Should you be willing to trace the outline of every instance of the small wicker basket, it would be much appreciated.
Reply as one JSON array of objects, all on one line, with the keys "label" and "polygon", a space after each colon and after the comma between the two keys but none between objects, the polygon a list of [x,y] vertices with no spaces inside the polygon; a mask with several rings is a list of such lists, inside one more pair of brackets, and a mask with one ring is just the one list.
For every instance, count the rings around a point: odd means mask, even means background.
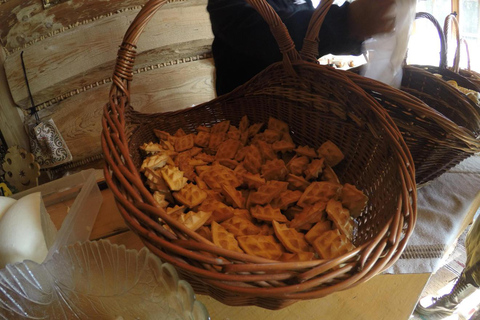
[{"label": "small wicker basket", "polygon": [[[275,63],[232,92],[200,105],[179,111],[157,114],[143,114],[135,111],[130,104],[130,83],[132,79],[136,43],[146,24],[167,0],[150,0],[142,9],[127,31],[118,54],[109,101],[104,108],[102,142],[105,159],[105,178],[115,197],[119,209],[127,224],[153,253],[176,267],[180,275],[189,282],[198,294],[207,294],[228,305],[253,305],[270,309],[280,309],[300,300],[319,298],[364,282],[390,266],[399,258],[413,230],[416,219],[416,196],[415,171],[410,153],[395,123],[380,105],[340,72],[334,69],[305,61],[300,57],[285,27],[273,9],[262,0],[248,0],[269,24],[284,57],[282,62]],[[222,249],[170,217],[164,210],[157,207],[138,170],[141,163],[140,145],[155,139],[153,128],[174,133],[179,128],[192,133],[198,125],[210,126],[227,119],[236,126],[244,114],[254,122],[265,122],[271,116],[288,123],[295,143],[315,147],[330,139],[344,151],[345,157],[337,172],[341,181],[353,183],[369,197],[368,204],[358,219],[358,230],[354,242],[356,249],[335,259],[300,262],[280,262]],[[169,225],[169,231],[158,223],[159,217]],[[328,0],[325,8],[329,8],[332,2]]]},{"label": "small wicker basket", "polygon": [[[437,30],[440,40],[441,48],[439,66],[419,66],[407,65],[403,67],[402,90],[418,98],[445,117],[450,120],[462,131],[464,135],[462,139],[469,147],[466,149],[462,148],[464,152],[452,150],[452,156],[450,160],[446,157],[439,159],[438,165],[442,165],[442,169],[439,173],[444,172],[475,153],[480,151],[479,145],[480,141],[480,108],[464,94],[445,81],[450,80],[455,80],[460,86],[468,88],[475,88],[474,84],[464,77],[448,69],[446,61],[446,49],[445,38],[441,27],[438,22],[431,14],[420,12],[416,14],[416,19],[420,19],[424,18],[433,23]],[[440,74],[442,78],[438,77]]]},{"label": "small wicker basket", "polygon": [[[452,66],[447,68],[452,71],[458,74],[462,77],[462,87],[480,92],[480,74],[472,70],[471,71],[469,48],[466,40],[461,37],[459,25],[456,14],[452,13],[447,15],[444,22],[444,28],[443,30],[445,42],[446,58],[448,57],[449,37],[451,26],[454,31],[456,45],[454,57]],[[467,60],[467,69],[460,69],[461,47],[462,43],[465,47],[465,49]],[[448,60],[446,64],[448,66]],[[463,81],[464,79],[469,81]]]},{"label": "small wicker basket", "polygon": [[[414,160],[416,172],[416,183],[419,188],[442,174],[457,163],[476,152],[480,152],[480,140],[474,137],[460,126],[416,97],[401,90],[396,89],[381,82],[368,78],[359,75],[361,68],[356,68],[346,71],[345,75],[383,106],[395,122],[401,132]],[[304,47],[301,53],[305,59],[315,62],[318,54],[318,45],[316,37],[319,33],[321,22],[314,23],[312,22],[306,36],[307,40],[311,44],[308,49]]]},{"label": "small wicker basket", "polygon": [[[423,12],[416,13],[416,19],[426,19],[432,23],[436,27],[440,40],[441,47],[439,67],[427,65],[421,66],[405,66],[402,84],[402,89],[425,101],[430,106],[444,115],[469,132],[475,140],[480,136],[480,108],[462,93],[443,80],[453,80],[457,82],[459,86],[474,90],[478,89],[476,85],[461,75],[447,68],[447,54],[445,37],[442,29],[439,23],[431,14]],[[454,61],[454,64],[458,64],[458,58]],[[434,75],[442,75],[441,79]],[[457,54],[460,51],[456,50]]]}]

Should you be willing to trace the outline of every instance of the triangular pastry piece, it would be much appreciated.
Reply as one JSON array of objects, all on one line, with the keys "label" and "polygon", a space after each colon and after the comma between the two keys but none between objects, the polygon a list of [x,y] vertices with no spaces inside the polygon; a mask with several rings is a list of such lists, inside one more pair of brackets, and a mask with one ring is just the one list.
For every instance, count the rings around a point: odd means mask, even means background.
[{"label": "triangular pastry piece", "polygon": [[212,222],[211,228],[212,234],[212,239],[214,244],[222,248],[233,251],[243,253],[243,250],[239,246],[237,241],[234,235],[228,231],[222,226],[216,222]]},{"label": "triangular pastry piece", "polygon": [[327,204],[326,208],[326,212],[329,218],[333,223],[349,240],[353,240],[354,223],[350,216],[350,211],[342,206],[341,202],[331,199]]},{"label": "triangular pastry piece", "polygon": [[240,148],[239,149],[236,154],[234,158],[234,160],[239,161],[239,162],[244,160],[246,154],[249,148],[249,146],[244,146]]},{"label": "triangular pastry piece", "polygon": [[325,220],[325,213],[326,203],[319,201],[313,205],[305,207],[303,211],[295,215],[294,219],[289,223],[289,227],[297,229],[306,229],[305,225],[311,226],[309,225]]},{"label": "triangular pastry piece", "polygon": [[327,220],[323,220],[318,222],[306,233],[305,238],[308,243],[313,244],[314,240],[324,233],[325,232],[332,229],[332,225],[331,221]]},{"label": "triangular pastry piece", "polygon": [[314,159],[308,164],[306,169],[304,173],[305,175],[306,180],[309,180],[318,179],[321,174],[323,170],[324,164],[324,160],[323,158],[321,159]]},{"label": "triangular pastry piece", "polygon": [[316,239],[314,241],[312,245],[315,250],[322,259],[332,259],[338,257],[351,251],[355,248],[353,244],[345,237],[345,235],[341,234],[338,229],[336,229],[327,231],[320,236]]},{"label": "triangular pastry piece", "polygon": [[259,133],[264,124],[262,123],[257,123],[250,125],[248,129],[248,137],[252,137]]},{"label": "triangular pastry piece", "polygon": [[286,177],[288,173],[288,171],[283,160],[279,159],[275,159],[277,160],[271,160],[267,161],[264,165],[261,166],[261,176],[267,180],[285,180]]},{"label": "triangular pastry piece", "polygon": [[293,191],[292,190],[288,190],[283,192],[278,196],[272,200],[270,204],[274,208],[279,208],[282,210],[287,210],[288,208],[289,207],[293,205],[299,200],[303,193],[301,191],[297,190]]},{"label": "triangular pastry piece", "polygon": [[171,160],[169,156],[164,153],[160,153],[148,157],[144,160],[141,166],[140,170],[141,172],[145,171],[146,167],[152,170],[159,169],[163,167]]},{"label": "triangular pastry piece", "polygon": [[265,142],[271,144],[277,141],[280,141],[282,137],[283,133],[277,130],[273,129],[265,129],[263,133],[264,135]]},{"label": "triangular pastry piece", "polygon": [[217,159],[214,163],[215,166],[215,164],[219,164],[230,169],[234,170],[239,164],[236,160],[223,158],[218,160]]},{"label": "triangular pastry piece", "polygon": [[339,195],[342,188],[342,185],[324,181],[313,181],[309,186],[304,192],[302,196],[297,203],[299,206],[304,207],[311,205],[319,201],[327,202],[331,199],[337,199]]},{"label": "triangular pastry piece", "polygon": [[201,152],[195,156],[195,159],[201,160],[207,163],[213,163],[211,162],[215,161],[215,156],[206,154],[207,153]]},{"label": "triangular pastry piece", "polygon": [[245,169],[254,174],[259,173],[261,168],[262,162],[262,157],[260,152],[256,146],[252,145],[250,145],[247,150],[243,161],[243,165]]},{"label": "triangular pastry piece", "polygon": [[334,170],[328,165],[325,164],[323,171],[321,175],[321,180],[330,182],[340,184],[340,181]]},{"label": "triangular pastry piece", "polygon": [[298,252],[306,252],[311,251],[310,246],[305,239],[305,235],[299,232],[292,228],[289,228],[286,224],[281,224],[275,221],[272,222],[274,230],[276,236],[283,245],[288,251],[293,253]]},{"label": "triangular pastry piece", "polygon": [[282,222],[288,222],[288,219],[282,214],[280,209],[276,208],[272,208],[269,204],[265,206],[255,206],[250,209],[250,211],[253,217],[258,220],[272,223],[273,221]]},{"label": "triangular pastry piece", "polygon": [[307,189],[308,188],[310,184],[303,176],[299,176],[291,174],[288,174],[286,180],[288,183],[288,188],[292,190],[299,190],[303,191]]},{"label": "triangular pastry piece", "polygon": [[163,140],[170,140],[168,139],[172,136],[168,132],[157,129],[153,129],[155,135],[158,139]]},{"label": "triangular pastry piece", "polygon": [[289,131],[289,127],[287,123],[285,123],[285,122],[273,117],[269,117],[267,128],[270,129],[278,131],[282,133],[288,133]]},{"label": "triangular pastry piece", "polygon": [[216,166],[211,166],[209,170],[204,171],[199,174],[200,178],[213,190],[221,192],[222,188],[222,184],[229,184],[234,187],[238,187],[243,183],[237,177],[234,171],[224,166],[218,165],[214,165]]},{"label": "triangular pastry piece", "polygon": [[233,159],[235,156],[238,150],[241,146],[241,142],[238,140],[228,139],[224,141],[219,145],[216,155],[216,159]]},{"label": "triangular pastry piece", "polygon": [[236,140],[240,141],[241,135],[241,133],[239,129],[238,129],[234,126],[230,125],[230,127],[227,133],[227,138],[230,139]]},{"label": "triangular pastry piece", "polygon": [[233,216],[233,217],[221,223],[221,224],[226,230],[230,232],[236,236],[252,235],[256,235],[262,232],[260,228],[250,221],[241,217],[237,216]]},{"label": "triangular pastry piece", "polygon": [[241,119],[238,127],[241,133],[242,132],[246,132],[248,130],[249,126],[249,120],[247,116],[245,114]]},{"label": "triangular pastry piece", "polygon": [[215,152],[219,149],[218,148],[226,138],[226,133],[211,133],[210,136],[209,144],[208,145],[208,149]]},{"label": "triangular pastry piece", "polygon": [[177,130],[174,135],[176,137],[183,137],[187,135],[185,131],[181,128],[177,129]]},{"label": "triangular pastry piece", "polygon": [[366,206],[368,201],[368,197],[361,191],[359,190],[353,185],[346,183],[343,187],[340,194],[340,198],[343,206],[349,209],[352,217],[358,217]]},{"label": "triangular pastry piece", "polygon": [[192,134],[188,134],[190,135],[185,135],[177,138],[174,145],[176,153],[177,152],[182,152],[190,149],[194,147],[194,135]]},{"label": "triangular pastry piece", "polygon": [[267,142],[260,140],[259,140],[255,142],[255,144],[260,152],[260,153],[262,157],[263,161],[274,160],[276,160],[278,158],[275,152],[272,148],[272,145],[267,143]]},{"label": "triangular pastry piece", "polygon": [[230,127],[230,121],[228,120],[224,120],[212,126],[211,131],[211,133],[227,133]]},{"label": "triangular pastry piece", "polygon": [[245,219],[251,222],[253,222],[254,219],[253,218],[251,215],[250,211],[247,209],[234,209],[234,216],[239,217],[243,219]]},{"label": "triangular pastry piece", "polygon": [[188,179],[184,176],[182,171],[181,171],[176,167],[168,166],[164,166],[160,171],[162,175],[163,178],[169,187],[169,189],[173,191],[177,191],[183,188],[187,183]]},{"label": "triangular pastry piece", "polygon": [[189,183],[183,187],[180,191],[173,193],[173,197],[180,203],[188,207],[188,208],[192,208],[197,206],[201,204],[207,197],[207,193],[196,185],[192,184],[193,183]]},{"label": "triangular pastry piece", "polygon": [[210,140],[210,134],[209,132],[199,131],[194,137],[194,144],[200,147],[208,147]]},{"label": "triangular pastry piece", "polygon": [[158,143],[148,142],[150,143],[145,143],[141,146],[140,147],[141,150],[148,154],[153,154],[158,153],[164,151],[163,147]]},{"label": "triangular pastry piece", "polygon": [[166,210],[167,214],[178,219],[185,211],[186,210],[185,206],[182,205],[182,206],[175,205],[174,207],[167,207]]},{"label": "triangular pastry piece", "polygon": [[297,176],[302,176],[304,172],[307,168],[310,161],[309,157],[303,156],[295,156],[288,162],[286,166],[290,173]]},{"label": "triangular pastry piece", "polygon": [[246,185],[251,189],[257,189],[261,186],[265,184],[266,184],[266,180],[259,175],[261,174],[253,174],[247,171],[247,172],[243,174],[243,180]]},{"label": "triangular pastry piece", "polygon": [[155,191],[159,191],[163,193],[169,193],[170,191],[168,186],[163,177],[161,173],[161,170],[151,170],[150,168],[146,168],[144,172],[144,174],[147,179],[147,183],[152,190]]},{"label": "triangular pastry piece", "polygon": [[306,156],[310,158],[316,158],[317,156],[317,154],[314,149],[308,146],[298,146],[294,151],[300,156]]},{"label": "triangular pastry piece", "polygon": [[245,200],[241,192],[237,190],[231,185],[227,183],[228,184],[222,184],[221,187],[222,187],[220,192],[222,193],[225,198],[226,202],[235,208],[241,208],[239,209],[245,208]]},{"label": "triangular pastry piece", "polygon": [[211,228],[205,225],[202,226],[196,230],[196,232],[206,239],[212,242],[213,242]]},{"label": "triangular pastry piece", "polygon": [[158,207],[161,208],[166,208],[169,204],[169,202],[165,200],[165,194],[162,193],[158,191],[156,191],[153,193],[153,197],[156,202]]},{"label": "triangular pastry piece", "polygon": [[259,225],[260,231],[259,235],[267,235],[271,236],[275,234],[274,231],[273,226],[269,224],[261,224]]},{"label": "triangular pastry piece", "polygon": [[319,157],[321,157],[325,159],[325,163],[332,167],[336,165],[344,159],[344,156],[341,150],[331,141],[329,140],[327,141],[321,145],[317,151]]},{"label": "triangular pastry piece", "polygon": [[180,221],[189,229],[195,231],[204,225],[206,222],[210,217],[212,213],[210,212],[200,211],[196,212],[192,211],[190,211],[186,214],[182,214],[179,218],[179,222]]},{"label": "triangular pastry piece", "polygon": [[267,183],[259,187],[257,191],[252,193],[250,197],[250,202],[253,204],[264,205],[269,203],[276,197],[281,193],[287,190],[288,184],[287,182],[271,180],[272,181],[267,181]]},{"label": "triangular pastry piece", "polygon": [[241,236],[237,237],[239,245],[248,254],[261,257],[272,260],[278,260],[282,255],[285,250],[281,244],[277,242],[274,236],[256,235],[252,235],[248,236]]},{"label": "triangular pastry piece", "polygon": [[212,212],[212,216],[210,218],[207,222],[207,225],[213,221],[220,223],[234,216],[234,209],[219,201],[212,198],[207,198],[198,208],[198,210]]},{"label": "triangular pastry piece", "polygon": [[291,142],[284,140],[279,140],[281,141],[277,141],[272,144],[272,150],[276,152],[281,152],[283,153],[293,151],[295,147],[295,144]]}]

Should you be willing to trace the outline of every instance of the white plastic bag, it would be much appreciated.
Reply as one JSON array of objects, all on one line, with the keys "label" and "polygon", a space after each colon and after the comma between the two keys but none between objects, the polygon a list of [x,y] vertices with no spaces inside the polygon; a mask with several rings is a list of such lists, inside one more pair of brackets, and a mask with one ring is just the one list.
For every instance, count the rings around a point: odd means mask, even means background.
[{"label": "white plastic bag", "polygon": [[368,56],[368,62],[361,68],[361,74],[366,77],[380,81],[396,88],[400,88],[403,74],[402,69],[404,60],[406,55],[411,28],[415,19],[416,7],[416,0],[396,0],[395,11],[391,13],[395,15],[395,28],[393,32],[387,34],[383,34],[375,36],[371,39],[365,41],[364,46]]}]

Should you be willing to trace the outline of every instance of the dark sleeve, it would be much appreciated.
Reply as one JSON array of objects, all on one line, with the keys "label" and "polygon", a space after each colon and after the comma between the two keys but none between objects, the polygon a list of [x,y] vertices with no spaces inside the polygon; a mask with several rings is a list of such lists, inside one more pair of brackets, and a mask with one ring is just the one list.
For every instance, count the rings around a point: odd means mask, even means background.
[{"label": "dark sleeve", "polygon": [[[279,61],[281,57],[277,44],[267,24],[255,10],[243,0],[209,0],[208,7],[213,32],[216,37],[242,54],[249,56],[254,56],[258,59],[274,62]],[[361,42],[351,40],[348,35],[347,20],[348,1],[340,7],[332,6],[329,11],[320,32],[319,53],[323,55],[328,53],[337,54],[361,54]],[[271,4],[284,22],[298,50],[300,50],[311,17],[314,9],[302,7],[297,10],[294,6],[278,8],[275,4],[275,0],[270,0]]]}]

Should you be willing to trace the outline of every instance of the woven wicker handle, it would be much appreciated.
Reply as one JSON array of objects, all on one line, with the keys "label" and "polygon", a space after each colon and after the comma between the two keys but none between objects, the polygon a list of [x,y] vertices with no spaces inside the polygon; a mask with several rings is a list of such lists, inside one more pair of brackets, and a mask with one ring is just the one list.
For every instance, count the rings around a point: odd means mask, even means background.
[{"label": "woven wicker handle", "polygon": [[[136,45],[141,34],[147,24],[153,16],[168,0],[149,0],[137,15],[129,27],[118,52],[117,60],[113,77],[113,82],[110,94],[111,97],[120,95],[124,96],[130,101],[129,83],[133,80],[133,67],[136,55]],[[292,62],[301,59],[299,54],[295,48],[295,45],[286,27],[274,9],[264,0],[244,0],[248,3],[262,16],[269,26],[272,33],[276,40],[283,57],[285,63],[291,68]]]},{"label": "woven wicker handle", "polygon": [[461,43],[463,43],[465,47],[466,57],[467,55],[467,70],[470,71],[471,71],[471,65],[469,49],[468,44],[466,40],[467,39],[462,38],[461,41]]},{"label": "woven wicker handle", "polygon": [[318,53],[319,35],[320,29],[329,10],[332,5],[333,0],[322,0],[314,12],[311,19],[305,36],[303,45],[300,54],[303,59],[307,61],[313,62],[317,62]]},{"label": "woven wicker handle", "polygon": [[437,30],[440,40],[440,61],[439,65],[440,69],[445,69],[447,66],[447,56],[446,47],[445,43],[446,43],[444,34],[442,28],[438,22],[434,17],[434,16],[428,13],[424,12],[419,12],[417,13],[416,14],[415,19],[419,19],[424,18],[430,21],[434,25]]},{"label": "woven wicker handle", "polygon": [[456,48],[453,63],[453,71],[457,73],[459,72],[460,50],[461,41],[458,21],[456,18],[455,13],[451,13],[445,18],[444,27],[444,33],[446,54],[448,55],[448,47],[449,43],[448,42],[450,28],[451,24],[455,33],[456,44]]}]

